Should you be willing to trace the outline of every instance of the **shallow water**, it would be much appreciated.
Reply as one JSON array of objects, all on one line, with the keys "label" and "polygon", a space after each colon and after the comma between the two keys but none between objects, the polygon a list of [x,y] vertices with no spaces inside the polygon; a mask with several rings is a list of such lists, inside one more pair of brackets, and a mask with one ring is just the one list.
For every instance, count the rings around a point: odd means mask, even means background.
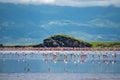
[{"label": "shallow water", "polygon": [[120,74],[94,74],[80,73],[11,73],[9,74],[0,74],[0,80],[120,80]]},{"label": "shallow water", "polygon": [[[59,56],[57,56],[57,62],[54,62],[53,59],[53,51],[44,51],[40,52],[36,51],[0,51],[0,80],[120,80],[120,51],[116,51],[117,57],[115,58],[115,62],[113,65],[114,58],[112,57],[115,52],[113,51],[94,51],[96,52],[88,51],[54,51],[54,53],[59,53]],[[85,62],[81,63],[80,60],[80,56],[78,55],[82,52],[87,54],[87,58],[85,58]],[[108,56],[107,61],[107,65],[104,61],[103,55],[106,54],[106,52]],[[67,55],[67,63],[64,62],[64,57],[66,57]],[[71,53],[74,53],[73,58],[71,58]],[[101,52],[100,59],[99,61],[98,53],[99,54],[100,54]],[[44,55],[43,57],[43,53],[45,53]],[[93,60],[93,56],[94,54],[94,58]],[[47,59],[47,63],[46,61]]]}]

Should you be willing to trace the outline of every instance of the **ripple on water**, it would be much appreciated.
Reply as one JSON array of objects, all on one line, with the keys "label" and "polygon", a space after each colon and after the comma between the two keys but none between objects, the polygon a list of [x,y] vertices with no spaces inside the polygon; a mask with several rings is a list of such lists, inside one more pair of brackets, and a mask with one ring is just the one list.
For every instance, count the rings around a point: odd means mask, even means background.
[{"label": "ripple on water", "polygon": [[0,76],[0,80],[120,80],[120,74],[93,74],[81,73],[83,74],[75,73],[9,73],[11,74],[3,73],[5,74],[1,73]]}]

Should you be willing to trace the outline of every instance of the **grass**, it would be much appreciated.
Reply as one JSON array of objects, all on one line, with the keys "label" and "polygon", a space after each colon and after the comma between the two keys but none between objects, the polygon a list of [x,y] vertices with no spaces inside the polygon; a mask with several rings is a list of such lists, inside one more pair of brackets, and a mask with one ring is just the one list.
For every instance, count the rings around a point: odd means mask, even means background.
[{"label": "grass", "polygon": [[[91,44],[93,48],[106,47],[114,48],[113,47],[119,48],[120,46],[120,42],[99,42],[101,41],[97,42],[98,41],[94,42],[88,42],[86,43],[90,43]],[[82,40],[78,38],[75,38],[75,37],[63,34],[58,34],[54,35],[46,39],[50,39],[57,36],[60,36],[72,39],[82,42],[86,42],[86,41]],[[18,47],[30,47],[35,46],[40,44],[35,44],[37,45],[33,44],[35,45],[16,45],[17,48]],[[2,43],[1,45],[0,43],[0,47],[3,47]],[[15,47],[15,46],[8,46],[11,47]]]},{"label": "grass", "polygon": [[52,36],[48,38],[46,39],[48,39],[58,36],[60,36],[72,39],[82,42],[86,42],[78,38],[71,36],[63,34],[57,34]]},{"label": "grass", "polygon": [[[112,47],[110,48],[115,47],[113,48],[117,47],[116,48],[120,47],[120,42],[104,42],[100,41],[102,42],[98,41],[96,42],[87,42],[87,43],[91,44],[93,48],[98,48],[102,47],[100,48],[105,47]],[[86,42],[86,41],[80,39],[75,37],[63,34],[58,34],[56,35],[50,37],[50,38],[58,36],[62,36],[68,38],[80,41],[81,42]]]},{"label": "grass", "polygon": [[118,47],[116,48],[120,47],[120,42],[88,42],[94,46],[91,47],[95,48],[100,47]]}]

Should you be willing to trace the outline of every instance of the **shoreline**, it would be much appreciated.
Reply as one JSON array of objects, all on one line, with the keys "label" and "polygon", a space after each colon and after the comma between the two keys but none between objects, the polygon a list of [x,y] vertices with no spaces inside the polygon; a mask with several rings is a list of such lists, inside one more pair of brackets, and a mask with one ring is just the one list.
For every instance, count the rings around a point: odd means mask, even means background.
[{"label": "shoreline", "polygon": [[120,48],[110,48],[112,47],[108,48],[109,47],[101,48],[82,48],[74,47],[76,48],[66,47],[58,47],[54,48],[52,47],[38,48],[28,47],[24,47],[26,48],[0,48],[0,51],[5,51],[9,50],[14,51],[14,50],[21,51],[25,51],[23,50],[27,51],[25,50],[32,51],[30,50],[35,51],[120,51]]}]

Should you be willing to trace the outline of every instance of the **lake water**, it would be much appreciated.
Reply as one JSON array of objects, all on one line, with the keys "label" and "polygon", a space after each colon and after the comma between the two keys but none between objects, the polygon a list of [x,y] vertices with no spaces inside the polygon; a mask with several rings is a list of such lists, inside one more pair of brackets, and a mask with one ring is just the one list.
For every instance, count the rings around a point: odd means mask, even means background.
[{"label": "lake water", "polygon": [[[0,51],[0,80],[120,80],[120,51]],[[83,56],[81,55],[82,53],[83,55]],[[116,57],[114,56],[115,54],[116,56]]]}]

